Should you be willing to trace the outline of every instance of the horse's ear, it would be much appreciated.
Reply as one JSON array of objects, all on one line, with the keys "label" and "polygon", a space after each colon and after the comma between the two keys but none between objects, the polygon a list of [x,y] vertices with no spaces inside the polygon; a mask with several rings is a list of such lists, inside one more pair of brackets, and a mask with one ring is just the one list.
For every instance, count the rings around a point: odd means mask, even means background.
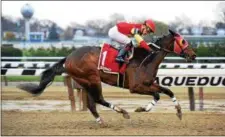
[{"label": "horse's ear", "polygon": [[178,35],[177,34],[177,33],[170,29],[169,28],[169,32],[174,36]]}]

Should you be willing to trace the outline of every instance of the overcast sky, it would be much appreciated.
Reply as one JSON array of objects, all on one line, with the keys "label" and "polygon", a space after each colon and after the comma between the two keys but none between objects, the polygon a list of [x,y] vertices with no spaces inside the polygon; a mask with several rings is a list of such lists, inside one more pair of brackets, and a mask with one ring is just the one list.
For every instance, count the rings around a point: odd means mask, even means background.
[{"label": "overcast sky", "polygon": [[108,19],[109,15],[115,13],[120,13],[124,14],[127,20],[131,19],[133,17],[139,17],[143,16],[155,19],[156,20],[163,21],[167,23],[174,20],[176,16],[187,15],[185,16],[190,17],[193,23],[197,23],[201,20],[206,20],[206,22],[210,22],[216,19],[216,6],[220,1],[2,1],[2,15],[9,15],[15,17],[22,17],[20,11],[22,6],[27,3],[31,4],[35,11],[33,17],[40,19],[49,19],[55,22],[64,28],[72,22],[84,23],[86,20],[93,19]]}]

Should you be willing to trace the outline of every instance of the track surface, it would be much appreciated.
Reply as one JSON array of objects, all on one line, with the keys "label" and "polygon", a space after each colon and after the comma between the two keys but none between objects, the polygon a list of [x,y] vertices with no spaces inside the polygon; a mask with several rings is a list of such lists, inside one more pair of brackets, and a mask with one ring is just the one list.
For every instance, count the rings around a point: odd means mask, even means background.
[{"label": "track surface", "polygon": [[111,112],[100,112],[105,121],[109,126],[105,128],[101,128],[98,126],[89,112],[78,112],[74,113],[70,112],[18,112],[9,111],[5,112],[2,112],[2,135],[65,135],[225,135],[225,114],[208,113],[202,112],[185,113],[181,122],[174,113],[131,113],[131,119],[129,120],[125,119],[119,114]]},{"label": "track surface", "polygon": [[[9,135],[13,136],[18,135],[25,135],[29,136],[36,135],[49,135],[47,136],[56,135],[125,135],[194,135],[225,135],[225,113],[223,113],[218,109],[211,111],[213,109],[206,108],[207,111],[196,111],[192,112],[187,109],[183,112],[183,118],[181,122],[175,114],[175,110],[161,111],[166,108],[163,101],[172,101],[166,96],[162,94],[161,99],[163,106],[157,105],[154,112],[142,113],[138,113],[130,112],[131,118],[130,120],[125,119],[119,114],[115,112],[106,110],[99,111],[102,117],[109,126],[101,129],[89,111],[85,112],[74,112],[53,110],[53,111],[40,110],[36,111],[30,111],[12,110],[8,111],[3,109],[1,119],[1,135]],[[34,97],[13,87],[3,87],[1,98],[4,106],[4,101],[28,101],[36,100],[69,101],[66,87],[51,86],[40,96]],[[152,100],[152,97],[133,94],[131,94],[127,91],[116,88],[109,88],[104,90],[103,94],[107,100],[119,99],[125,101],[131,99],[147,99]],[[220,101],[225,102],[225,88],[206,88],[204,91],[205,107],[209,107],[206,101],[211,101],[214,106]],[[180,100],[182,108],[186,105],[181,101],[188,101],[188,96],[187,89],[183,88],[172,88],[176,96]],[[221,110],[224,110],[225,104],[221,102],[220,106]],[[196,96],[198,100],[198,92],[195,92]]]}]

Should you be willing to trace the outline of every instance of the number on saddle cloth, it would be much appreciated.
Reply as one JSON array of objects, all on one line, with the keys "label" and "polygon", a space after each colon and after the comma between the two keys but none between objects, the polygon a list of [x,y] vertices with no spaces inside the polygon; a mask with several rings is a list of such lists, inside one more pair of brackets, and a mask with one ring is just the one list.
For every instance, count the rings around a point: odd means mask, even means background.
[{"label": "number on saddle cloth", "polygon": [[117,74],[118,76],[117,86],[122,87],[123,87],[124,79],[124,75],[126,68],[126,64],[123,63],[121,67],[118,61],[117,63],[115,59],[118,53],[118,49],[111,45],[106,43],[105,42],[102,46],[102,47],[99,58],[98,69],[103,71],[105,73]]}]

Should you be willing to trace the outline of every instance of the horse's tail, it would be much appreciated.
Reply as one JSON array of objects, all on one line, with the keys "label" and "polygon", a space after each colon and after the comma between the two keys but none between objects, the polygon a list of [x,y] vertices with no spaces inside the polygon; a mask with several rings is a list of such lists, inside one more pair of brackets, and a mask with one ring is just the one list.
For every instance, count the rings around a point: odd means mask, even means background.
[{"label": "horse's tail", "polygon": [[38,95],[42,93],[47,86],[51,84],[50,81],[51,83],[54,79],[55,75],[59,75],[63,73],[64,72],[66,72],[64,67],[63,66],[64,62],[66,61],[66,57],[60,60],[60,61],[56,63],[51,67],[47,69],[43,72],[42,73],[41,79],[39,85],[35,84],[28,83],[24,84],[21,84],[17,87],[19,88],[35,95]]}]

